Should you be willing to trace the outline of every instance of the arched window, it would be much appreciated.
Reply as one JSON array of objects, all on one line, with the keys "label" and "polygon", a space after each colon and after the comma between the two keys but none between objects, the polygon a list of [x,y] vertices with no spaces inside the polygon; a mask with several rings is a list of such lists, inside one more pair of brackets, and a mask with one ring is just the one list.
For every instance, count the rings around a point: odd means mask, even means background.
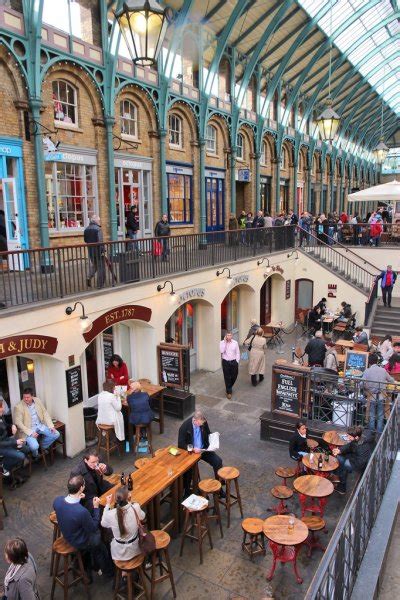
[{"label": "arched window", "polygon": [[266,165],[267,163],[267,143],[264,141],[263,140],[261,154],[260,158],[260,162],[262,165]]},{"label": "arched window", "polygon": [[217,132],[216,128],[212,125],[207,125],[206,132],[206,150],[211,153],[216,154],[217,152]]},{"label": "arched window", "polygon": [[286,152],[285,148],[282,148],[281,157],[280,168],[285,171],[287,162]]},{"label": "arched window", "polygon": [[138,129],[137,108],[135,104],[129,100],[122,100],[120,103],[120,122],[121,134],[129,136],[136,138],[138,137]]},{"label": "arched window", "polygon": [[55,121],[72,124],[73,125],[78,125],[77,90],[65,80],[57,80],[52,83],[53,102],[54,110],[54,117]]},{"label": "arched window", "polygon": [[242,134],[238,133],[237,136],[236,142],[237,150],[237,158],[239,159],[243,159],[244,155],[244,139]]},{"label": "arched window", "polygon": [[170,146],[176,147],[181,149],[183,145],[182,124],[182,119],[178,115],[174,114],[169,114],[169,142]]},{"label": "arched window", "polygon": [[312,163],[312,175],[316,175],[317,169],[317,161],[315,156],[313,156]]}]

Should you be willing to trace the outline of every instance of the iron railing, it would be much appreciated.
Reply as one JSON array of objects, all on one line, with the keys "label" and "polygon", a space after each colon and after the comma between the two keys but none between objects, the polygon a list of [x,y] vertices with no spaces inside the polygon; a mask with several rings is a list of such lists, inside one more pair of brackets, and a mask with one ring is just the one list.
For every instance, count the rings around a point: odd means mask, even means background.
[{"label": "iron railing", "polygon": [[[140,281],[144,281],[223,264],[293,248],[295,244],[295,226],[283,226],[260,229],[252,229],[171,236],[167,238],[148,238],[98,244],[82,244],[70,246],[0,253],[0,308],[36,303],[69,296],[75,296],[96,287],[105,289]],[[92,270],[96,272],[92,280],[87,282]]]},{"label": "iron railing", "polygon": [[390,478],[398,447],[398,399],[393,406],[384,430],[378,441],[373,453],[363,474],[335,529],[331,539],[305,596],[305,600],[349,600],[356,580],[358,571],[365,553],[369,540],[388,482]]},{"label": "iron railing", "polygon": [[[331,245],[323,241],[322,237],[318,238],[312,233],[304,230],[298,226],[299,234],[299,243],[301,242],[300,250],[307,254],[332,270],[365,293],[369,293],[376,277],[376,272],[372,273],[366,267],[351,259],[343,253],[338,251]],[[324,239],[328,239],[326,235]]]},{"label": "iron railing", "polygon": [[382,223],[382,232],[379,236],[375,235],[373,224],[366,223],[348,224],[338,224],[335,226],[336,230],[334,237],[339,242],[346,245],[361,246],[400,246],[400,222],[390,224],[388,223]]},{"label": "iron railing", "polygon": [[378,296],[379,280],[375,278],[371,287],[369,295],[367,300],[365,303],[364,326],[368,326],[373,309]]}]

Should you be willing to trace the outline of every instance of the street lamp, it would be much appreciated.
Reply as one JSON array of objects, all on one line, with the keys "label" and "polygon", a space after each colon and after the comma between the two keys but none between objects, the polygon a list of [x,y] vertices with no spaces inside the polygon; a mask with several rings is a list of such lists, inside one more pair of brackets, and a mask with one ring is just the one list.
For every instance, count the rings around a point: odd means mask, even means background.
[{"label": "street lamp", "polygon": [[88,333],[92,328],[93,324],[89,317],[86,315],[84,306],[81,301],[76,301],[73,307],[71,306],[66,307],[65,312],[67,315],[71,315],[76,309],[79,304],[82,309],[82,314],[80,317],[80,327],[82,334]]},{"label": "street lamp", "polygon": [[330,96],[327,99],[327,107],[321,114],[317,119],[317,123],[322,140],[326,142],[332,142],[334,139],[338,130],[340,123],[340,116],[333,110],[332,105],[332,100]]},{"label": "street lamp", "polygon": [[389,149],[386,145],[381,137],[380,141],[373,151],[373,155],[377,163],[377,164],[382,165],[385,161],[387,155],[389,151]]},{"label": "street lamp", "polygon": [[121,33],[126,43],[133,62],[142,66],[150,66],[156,63],[159,53],[162,47],[171,13],[170,9],[161,7],[159,3],[155,0],[128,0],[123,2],[122,6],[119,10],[114,12],[115,17],[118,22]]}]

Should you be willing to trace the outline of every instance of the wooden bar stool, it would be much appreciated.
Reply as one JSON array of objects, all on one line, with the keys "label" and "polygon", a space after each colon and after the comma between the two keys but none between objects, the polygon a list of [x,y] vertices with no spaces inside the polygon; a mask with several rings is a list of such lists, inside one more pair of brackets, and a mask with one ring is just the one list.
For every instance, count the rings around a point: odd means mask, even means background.
[{"label": "wooden bar stool", "polygon": [[145,429],[147,436],[149,453],[154,456],[152,444],[152,436],[151,423],[146,424],[140,424],[134,425],[135,429],[133,444],[133,452],[136,453],[139,445],[142,429]]},{"label": "wooden bar stool", "polygon": [[312,551],[315,548],[317,548],[324,552],[326,548],[321,544],[319,542],[319,538],[315,534],[316,531],[320,531],[325,529],[326,524],[324,519],[318,516],[306,516],[301,518],[301,521],[307,526],[309,530],[309,534],[308,538],[304,542],[308,547],[308,557],[311,557]]},{"label": "wooden bar stool", "polygon": [[55,557],[55,552],[53,547],[54,543],[61,535],[60,529],[58,523],[57,517],[55,511],[54,511],[49,515],[49,519],[53,526],[53,536],[52,551],[51,555],[50,576],[54,575],[53,574]]},{"label": "wooden bar stool", "polygon": [[[68,590],[82,580],[84,585],[87,598],[90,598],[88,583],[84,569],[81,552],[70,545],[63,537],[59,537],[53,544],[52,547],[55,554],[55,561],[50,599],[53,600],[56,584],[58,584],[64,589],[64,600],[68,600]],[[59,569],[61,556],[63,559],[63,567],[61,571]],[[72,580],[69,580],[69,572],[72,572]],[[76,560],[78,567],[74,566],[74,558]],[[77,576],[74,579],[75,572]]]},{"label": "wooden bar stool", "polygon": [[[259,518],[246,518],[242,523],[242,528],[244,533],[242,545],[242,549],[249,554],[251,560],[252,562],[255,556],[261,553],[265,556],[266,552],[265,547],[263,529],[263,520]],[[250,538],[247,542],[247,535]]]},{"label": "wooden bar stool", "polygon": [[134,464],[135,468],[138,469],[142,468],[144,466],[151,461],[151,458],[149,457],[145,457],[143,458],[137,459]]},{"label": "wooden bar stool", "polygon": [[[184,507],[185,517],[181,543],[180,552],[180,556],[182,556],[185,539],[186,537],[190,539],[198,542],[198,545],[200,557],[200,564],[203,564],[203,538],[208,535],[210,546],[213,549],[211,534],[209,526],[207,512],[208,506],[206,506],[200,510],[191,510]],[[193,531],[193,530],[197,530],[197,536]]]},{"label": "wooden bar stool", "polygon": [[[176,596],[176,592],[172,570],[169,555],[168,548],[171,539],[168,533],[162,530],[154,530],[150,532],[155,536],[156,547],[155,551],[151,554],[151,566],[146,570],[145,568],[145,574],[151,583],[151,600],[153,600],[155,592],[155,588],[157,584],[167,579],[171,580],[170,581],[174,599]],[[160,574],[157,578],[156,571],[159,567]],[[150,569],[151,575],[146,574]],[[163,560],[164,556],[165,563]]]},{"label": "wooden bar stool", "polygon": [[283,479],[283,485],[287,487],[287,479],[294,478],[297,474],[297,469],[293,467],[278,467],[275,472],[275,474]]},{"label": "wooden bar stool", "polygon": [[[137,600],[144,595],[147,600],[149,600],[148,592],[146,587],[143,567],[144,555],[141,554],[128,561],[114,561],[116,569],[114,594],[112,599],[115,600],[120,597],[119,590],[122,578],[122,572],[125,571],[127,579],[127,600]],[[138,575],[138,581],[135,581],[134,574],[136,571]],[[135,595],[135,590],[139,591],[137,595]]]},{"label": "wooden bar stool", "polygon": [[212,510],[212,515],[208,514],[208,519],[214,519],[218,522],[220,529],[221,538],[223,538],[223,533],[222,522],[219,504],[219,496],[222,486],[221,482],[215,479],[206,479],[199,482],[198,486],[200,493],[208,499],[209,495],[213,496],[213,506],[208,505],[208,511]]},{"label": "wooden bar stool", "polygon": [[[224,505],[227,511],[227,527],[230,528],[230,512],[233,505],[237,503],[239,506],[241,516],[243,519],[243,511],[239,487],[238,479],[240,475],[240,471],[235,467],[223,467],[218,470],[218,477],[226,483],[226,500],[219,498],[219,502]],[[231,482],[234,481],[235,487],[235,494],[232,494],[231,489]]]},{"label": "wooden bar stool", "polygon": [[269,511],[274,512],[278,515],[288,513],[288,506],[283,502],[293,496],[293,490],[283,485],[272,487],[271,492],[272,496],[280,500],[278,504],[267,509]]},{"label": "wooden bar stool", "polygon": [[119,442],[116,437],[114,427],[113,425],[106,425],[98,424],[97,426],[99,431],[98,434],[98,442],[97,451],[103,450],[105,454],[107,459],[107,463],[111,462],[110,461],[110,455],[112,451],[117,450],[120,457],[121,455]]}]

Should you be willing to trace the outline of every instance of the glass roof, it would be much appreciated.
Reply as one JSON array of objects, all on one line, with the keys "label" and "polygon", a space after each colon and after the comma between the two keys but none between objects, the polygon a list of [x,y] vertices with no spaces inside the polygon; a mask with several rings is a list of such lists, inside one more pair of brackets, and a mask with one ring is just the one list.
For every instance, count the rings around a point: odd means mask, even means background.
[{"label": "glass roof", "polygon": [[[371,2],[364,0],[331,0],[332,9],[317,21],[319,26],[333,41],[337,48],[345,54],[349,60],[395,112],[400,115],[400,27],[399,18],[395,18],[395,8],[400,11],[400,0],[378,0]],[[311,17],[315,17],[322,7],[326,4],[326,0],[297,0]],[[359,13],[359,18],[343,31],[339,31],[353,15]]]}]

